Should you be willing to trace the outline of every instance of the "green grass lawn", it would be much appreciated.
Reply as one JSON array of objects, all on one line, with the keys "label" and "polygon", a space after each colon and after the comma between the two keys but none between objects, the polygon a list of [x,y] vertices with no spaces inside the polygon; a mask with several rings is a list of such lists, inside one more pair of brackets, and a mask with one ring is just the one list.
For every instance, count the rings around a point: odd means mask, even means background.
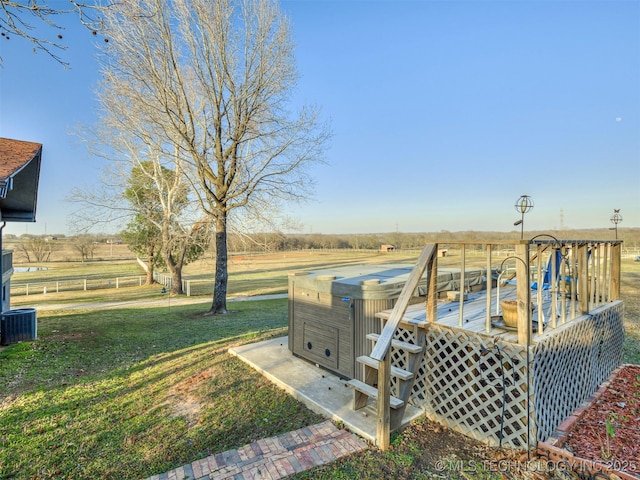
[{"label": "green grass lawn", "polygon": [[4,386],[0,402],[0,479],[33,479],[64,478],[85,479],[103,478],[108,479],[143,478],[208,455],[320,421],[319,417],[225,351],[232,345],[285,334],[286,318],[286,300],[233,303],[234,314],[222,317],[201,317],[202,306],[94,311],[46,312],[39,316],[39,340],[11,345],[0,352],[0,385]]}]

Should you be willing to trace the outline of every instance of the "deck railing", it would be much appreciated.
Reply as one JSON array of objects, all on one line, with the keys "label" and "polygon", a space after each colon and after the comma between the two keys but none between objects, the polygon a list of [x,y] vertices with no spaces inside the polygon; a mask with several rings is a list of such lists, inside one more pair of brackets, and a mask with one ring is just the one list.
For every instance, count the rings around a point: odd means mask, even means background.
[{"label": "deck railing", "polygon": [[[463,327],[466,287],[464,279],[469,249],[473,250],[476,264],[478,251],[484,251],[486,279],[486,302],[485,323],[486,333],[490,333],[493,318],[499,313],[498,307],[500,288],[509,283],[515,283],[518,312],[518,344],[531,344],[533,340],[533,320],[537,321],[537,334],[542,335],[546,329],[553,329],[613,301],[620,299],[620,282],[621,240],[561,240],[539,236],[530,240],[506,243],[469,244],[465,243],[447,244],[449,253],[453,247],[460,250],[459,327]],[[427,315],[428,321],[437,322],[437,316]],[[437,268],[434,261],[428,268]],[[532,305],[538,306],[532,315]]]},{"label": "deck railing", "polygon": [[[515,281],[515,288],[518,317],[517,323],[518,343],[522,345],[531,345],[534,339],[532,306],[534,299],[537,303],[538,335],[542,335],[546,329],[554,329],[606,304],[620,299],[621,240],[559,240],[550,236],[545,235],[514,242],[479,243],[450,242],[425,247],[370,356],[379,361],[377,410],[378,418],[377,443],[382,450],[389,448],[390,414],[389,398],[390,384],[389,373],[390,369],[389,346],[407,307],[409,292],[417,283],[416,276],[421,276],[425,269],[429,272],[429,280],[426,307],[427,322],[437,322],[437,278],[438,258],[446,259],[446,265],[451,266],[456,257],[450,253],[459,251],[459,326],[463,327],[465,300],[469,287],[465,281],[467,258],[472,256],[474,267],[484,264],[486,281],[486,309],[485,316],[486,334],[492,329],[492,306],[499,304],[498,281]],[[545,317],[543,304],[548,305],[549,314]]]}]

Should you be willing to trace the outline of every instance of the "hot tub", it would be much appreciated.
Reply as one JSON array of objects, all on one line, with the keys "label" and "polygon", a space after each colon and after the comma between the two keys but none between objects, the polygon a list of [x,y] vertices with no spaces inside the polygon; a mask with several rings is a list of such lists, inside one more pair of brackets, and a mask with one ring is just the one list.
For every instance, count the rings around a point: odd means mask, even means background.
[{"label": "hot tub", "polygon": [[[370,333],[381,333],[381,322],[376,313],[393,308],[396,301],[413,268],[414,264],[385,264],[352,266],[290,274],[288,282],[289,316],[288,348],[292,353],[347,378],[363,379],[364,367],[356,363],[356,357],[370,354],[372,343],[365,336]],[[438,291],[450,290],[459,286],[459,269],[438,269]],[[465,285],[470,286],[480,286],[485,280],[484,271],[480,269],[465,269]],[[417,303],[426,301],[427,274],[426,271],[410,302]]]}]

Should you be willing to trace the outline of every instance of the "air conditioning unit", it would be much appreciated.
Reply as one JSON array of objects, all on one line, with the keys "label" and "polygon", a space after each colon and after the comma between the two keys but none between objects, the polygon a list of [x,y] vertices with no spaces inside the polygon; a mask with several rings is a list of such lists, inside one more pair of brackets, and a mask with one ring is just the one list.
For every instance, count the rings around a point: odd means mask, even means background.
[{"label": "air conditioning unit", "polygon": [[0,345],[4,346],[27,340],[33,340],[37,338],[37,317],[35,308],[18,309],[5,311],[0,316]]}]

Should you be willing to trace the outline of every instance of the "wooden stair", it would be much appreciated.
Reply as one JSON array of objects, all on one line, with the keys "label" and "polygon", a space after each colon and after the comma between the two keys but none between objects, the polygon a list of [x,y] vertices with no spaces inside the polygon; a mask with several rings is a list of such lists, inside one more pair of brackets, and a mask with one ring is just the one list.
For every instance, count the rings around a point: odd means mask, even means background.
[{"label": "wooden stair", "polygon": [[[378,395],[378,389],[374,386],[369,385],[361,381],[353,379],[348,382],[354,389],[355,394],[354,401],[354,411],[367,405],[366,404],[366,399],[371,398],[377,401]],[[390,405],[392,409],[399,409],[405,407],[405,402],[397,397],[391,396],[390,399]],[[358,402],[357,397],[364,399],[363,405],[359,407],[355,407]]]},{"label": "wooden stair", "polygon": [[[404,355],[406,369],[393,366],[390,369],[390,375],[396,379],[396,394],[390,396],[391,420],[391,430],[399,428],[411,394],[414,382],[417,375],[425,345],[425,336],[424,329],[417,325],[413,329],[414,338],[418,340],[417,344],[393,339],[391,343],[391,355]],[[379,361],[369,356],[364,355],[357,358],[357,362],[365,365],[365,372],[364,381],[353,379],[348,382],[354,389],[353,409],[358,410],[366,406],[369,398],[377,401],[378,397],[378,389],[377,389]],[[367,338],[375,343],[380,339],[380,334],[370,333]]]},{"label": "wooden stair", "polygon": [[[429,273],[426,308],[428,318],[437,319],[437,301],[436,296],[437,274],[437,244],[427,244],[422,251],[399,296],[380,334],[367,335],[374,343],[370,356],[360,356],[357,361],[364,364],[364,381],[351,380],[349,383],[354,387],[354,396],[353,409],[357,410],[366,406],[369,398],[376,399],[377,428],[376,443],[383,451],[390,447],[390,431],[396,429],[400,426],[422,358],[425,345],[425,331],[422,325],[409,324],[403,321],[409,302],[426,269]],[[402,342],[395,338],[397,330],[402,323],[405,328],[412,328],[414,343]],[[400,356],[405,369],[393,368],[392,361]],[[391,395],[391,376],[395,376],[395,393]]]},{"label": "wooden stair", "polygon": [[[413,353],[421,353],[423,349],[424,345],[419,345],[394,339],[392,342],[392,347],[395,347],[397,349],[402,349],[406,351],[409,351]],[[366,335],[366,338],[375,342],[379,340],[380,334],[371,333]]]}]

